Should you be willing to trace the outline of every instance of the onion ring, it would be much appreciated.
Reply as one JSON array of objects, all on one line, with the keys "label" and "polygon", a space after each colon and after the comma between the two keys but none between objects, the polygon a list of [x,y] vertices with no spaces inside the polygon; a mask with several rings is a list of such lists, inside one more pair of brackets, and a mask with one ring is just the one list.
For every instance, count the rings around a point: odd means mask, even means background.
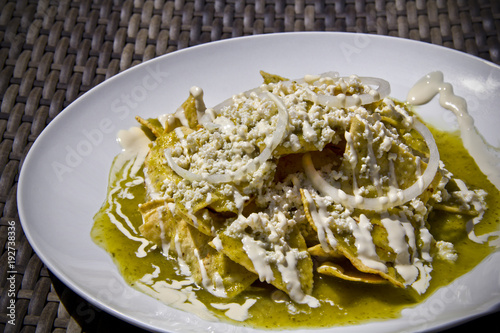
[{"label": "onion ring", "polygon": [[387,195],[374,198],[367,198],[357,195],[358,196],[347,194],[341,189],[331,185],[324,179],[314,167],[309,153],[303,155],[303,164],[306,175],[312,183],[314,188],[320,192],[323,196],[330,196],[335,203],[341,204],[345,207],[349,208],[376,211],[383,211],[393,207],[401,205],[419,196],[432,182],[438,170],[439,164],[439,152],[433,136],[427,127],[415,119],[412,126],[425,140],[429,150],[429,160],[426,168],[422,176],[409,187],[403,190],[392,188]]},{"label": "onion ring", "polygon": [[333,95],[319,95],[308,89],[307,93],[305,97],[309,99],[313,102],[320,105],[333,108],[346,108],[354,106],[359,106],[372,103],[380,100],[386,97],[390,94],[390,84],[385,80],[379,78],[367,77],[362,77],[358,78],[366,85],[376,85],[377,89],[372,89],[369,93],[348,95],[343,94]]},{"label": "onion ring", "polygon": [[265,95],[274,102],[278,109],[278,117],[275,131],[269,143],[261,153],[250,161],[242,168],[234,172],[229,172],[221,174],[196,174],[179,166],[174,160],[171,154],[171,150],[169,148],[165,149],[164,153],[167,163],[171,169],[181,177],[190,181],[201,181],[203,180],[213,184],[226,183],[234,181],[240,181],[246,174],[255,172],[260,166],[270,159],[274,150],[281,142],[285,136],[288,123],[288,112],[283,102],[280,98],[269,92],[266,92]]}]

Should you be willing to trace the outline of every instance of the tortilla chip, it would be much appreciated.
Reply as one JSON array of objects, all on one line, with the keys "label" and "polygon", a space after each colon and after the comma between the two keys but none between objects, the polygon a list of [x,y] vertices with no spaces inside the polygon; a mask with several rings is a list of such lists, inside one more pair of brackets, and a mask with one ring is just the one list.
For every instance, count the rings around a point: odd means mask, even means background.
[{"label": "tortilla chip", "polygon": [[[176,198],[177,209],[179,213],[185,216],[187,221],[191,221],[190,224],[196,228],[200,225],[200,230],[208,235],[213,235],[211,229],[213,225],[205,223],[203,219],[198,224],[194,218],[201,209],[209,208],[217,212],[225,213],[229,212],[237,214],[238,210],[233,196],[224,195],[222,190],[223,184],[220,185],[212,185],[213,189],[205,195],[198,195],[189,201],[189,209],[186,208],[186,204],[182,202],[182,198]],[[162,187],[165,181],[172,181],[178,183],[183,180],[177,173],[172,170],[166,162],[164,156],[166,148],[173,148],[175,144],[179,141],[176,131],[167,132],[158,137],[147,156],[145,162],[145,167],[152,186],[157,192],[162,192]],[[193,132],[193,129],[186,127],[181,127],[178,129],[185,136]],[[210,196],[210,200],[206,199]]]},{"label": "tortilla chip", "polygon": [[356,251],[348,243],[343,240],[340,240],[338,246],[339,249],[358,271],[365,273],[371,274],[378,275],[385,279],[395,286],[401,288],[405,288],[405,284],[398,275],[396,271],[392,262],[386,262],[382,263],[386,266],[387,270],[386,272],[381,270],[367,266],[356,254]]},{"label": "tortilla chip", "polygon": [[[380,188],[383,192],[387,193],[392,181],[392,176],[394,171],[398,187],[402,189],[409,187],[418,180],[418,170],[424,171],[427,164],[417,157],[411,149],[400,141],[391,141],[388,147],[380,148],[384,140],[375,136],[379,135],[368,128],[366,122],[370,121],[369,118],[362,121],[357,117],[353,117],[349,131],[351,137],[355,145],[346,145],[345,154],[349,156],[360,156],[360,158],[356,158],[356,165],[354,169],[349,159],[344,159],[341,168],[343,175],[349,180],[341,182],[341,186],[342,190],[349,194],[353,194],[353,188],[352,179],[355,178],[357,187],[362,188],[367,192],[362,196],[369,197],[376,197],[380,194],[369,173],[373,172],[377,172],[381,181]],[[368,164],[362,157],[369,159],[376,159]],[[375,165],[377,170],[371,170],[369,165]]]},{"label": "tortilla chip", "polygon": [[[290,249],[285,252],[284,256],[293,251],[301,254],[297,259],[296,267],[288,267],[292,270],[296,269],[302,292],[308,295],[311,294],[313,287],[313,265],[312,260],[307,251],[305,241],[301,234],[295,230],[287,236]],[[253,273],[258,274],[262,267],[256,267],[250,257],[242,240],[244,236],[252,237],[253,241],[258,242],[254,237],[246,233],[240,237],[236,237],[225,232],[223,232],[218,235],[222,245],[222,252],[234,261],[238,263]],[[272,278],[269,278],[265,281],[290,295],[289,284],[288,278],[282,275],[283,264],[274,263],[272,258],[281,257],[274,249],[255,248],[248,251],[259,251],[258,256],[268,265],[272,272]],[[266,280],[261,275],[261,281]]]},{"label": "tortilla chip", "polygon": [[376,274],[364,273],[358,270],[351,264],[347,261],[342,262],[342,264],[330,262],[327,261],[323,263],[317,268],[317,272],[324,275],[334,276],[340,278],[344,280],[350,281],[361,282],[371,284],[385,284],[389,282],[379,275]]},{"label": "tortilla chip", "polygon": [[210,209],[206,208],[197,209],[196,213],[191,213],[186,210],[182,205],[178,204],[176,207],[176,213],[183,217],[184,220],[199,231],[208,236],[215,236],[219,230],[225,226],[227,220],[230,216],[234,216],[234,214],[227,214],[216,212]]},{"label": "tortilla chip", "polygon": [[310,254],[310,255],[323,261],[334,260],[339,259],[344,257],[343,253],[335,249],[331,249],[331,248],[325,251],[325,249],[320,245],[322,244],[317,244],[307,249]]},{"label": "tortilla chip", "polygon": [[[394,268],[394,264],[396,260],[396,254],[389,246],[387,240],[387,232],[380,221],[375,218],[376,213],[370,214],[370,223],[372,223],[371,237],[372,237],[376,252],[375,257],[364,259],[377,263],[371,267],[364,263],[358,256],[355,244],[355,238],[352,232],[351,228],[337,228],[334,223],[326,226],[322,224],[322,221],[314,221],[318,214],[311,213],[311,209],[318,211],[317,203],[313,197],[312,203],[308,200],[306,190],[301,190],[302,195],[307,218],[315,230],[320,230],[323,234],[319,239],[323,238],[326,241],[312,250],[319,250],[320,247],[324,253],[332,252],[336,253],[336,257],[343,256],[348,259],[355,268],[360,272],[378,275],[389,281],[394,285],[403,288],[405,287],[404,280],[399,276]],[[352,223],[358,223],[359,217],[349,222]],[[326,212],[335,209],[330,207],[326,207]],[[321,230],[317,228],[321,225]]]},{"label": "tortilla chip", "polygon": [[[145,160],[145,164],[146,172],[150,180],[152,186],[157,192],[161,192],[162,187],[164,182],[167,178],[176,182],[180,182],[182,178],[175,173],[167,164],[165,160],[165,149],[172,148],[179,139],[175,132],[169,132],[160,136],[156,139],[155,144],[151,146],[150,150]],[[186,127],[182,127],[181,130],[185,135],[193,131]]]},{"label": "tortilla chip", "polygon": [[[166,122],[164,132],[166,133],[171,132],[175,129],[179,127],[185,126],[186,127],[194,130],[198,128],[198,114],[196,104],[196,99],[190,92],[190,95],[176,111],[174,114],[178,116],[173,118],[173,122]],[[178,117],[184,118],[186,121],[181,122]]]},{"label": "tortilla chip", "polygon": [[271,74],[261,70],[260,73],[264,80],[265,85],[266,84],[273,83],[277,83],[283,81],[287,81],[290,79],[287,79],[278,75],[274,74]]},{"label": "tortilla chip", "polygon": [[325,166],[329,166],[332,170],[337,170],[340,166],[342,162],[342,158],[345,147],[345,141],[343,141],[337,145],[329,144],[324,147],[322,151],[317,151],[316,147],[309,149],[303,146],[304,152],[288,153],[280,157],[278,161],[274,178],[275,182],[281,182],[289,175],[299,172],[303,172],[303,165],[302,161],[304,153],[305,152],[309,152],[314,165],[318,170]]},{"label": "tortilla chip", "polygon": [[156,139],[157,137],[161,136],[164,131],[165,130],[157,118],[144,119],[138,116],[136,116],[136,120],[141,124],[141,127],[149,138],[152,140]]},{"label": "tortilla chip", "polygon": [[192,129],[196,129],[198,124],[198,118],[196,104],[196,100],[195,98],[191,93],[188,98],[186,100],[181,106],[184,112],[184,114],[188,122],[188,127]]},{"label": "tortilla chip", "polygon": [[[178,258],[178,263],[187,265],[192,277],[196,283],[202,285],[210,292],[219,297],[231,298],[242,292],[257,279],[257,275],[253,274],[221,253],[217,251],[208,244],[212,238],[200,232],[178,216],[174,216],[168,207],[162,204],[162,200],[157,200],[142,205],[140,209],[143,216],[144,223],[140,228],[142,235],[151,241],[160,245],[169,244],[168,249],[170,255]],[[163,202],[167,204],[172,203],[171,199]]]}]

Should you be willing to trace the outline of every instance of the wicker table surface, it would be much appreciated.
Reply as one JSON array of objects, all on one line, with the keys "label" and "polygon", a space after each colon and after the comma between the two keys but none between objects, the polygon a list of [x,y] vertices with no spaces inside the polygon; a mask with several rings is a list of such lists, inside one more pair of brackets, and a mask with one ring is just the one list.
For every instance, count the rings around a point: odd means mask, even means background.
[{"label": "wicker table surface", "polygon": [[[500,0],[418,0],[414,1],[354,0],[299,1],[281,0],[272,1],[262,0],[215,0],[137,1],[107,0],[82,1],[30,0],[16,1],[0,0],[0,212],[0,332],[113,332],[133,327],[92,306],[60,282],[43,264],[31,247],[22,231],[17,210],[16,193],[18,177],[24,158],[39,134],[59,112],[86,91],[114,75],[135,65],[160,55],[207,42],[247,35],[296,31],[331,31],[356,32],[403,37],[449,47],[500,64]],[[495,325],[495,332],[500,332],[499,321],[500,311],[463,324],[463,328],[474,328],[481,324]],[[8,306],[11,299],[15,299],[16,325],[8,324]],[[15,245],[15,268],[9,267],[9,240]],[[8,271],[16,271],[14,295],[11,293]]]}]

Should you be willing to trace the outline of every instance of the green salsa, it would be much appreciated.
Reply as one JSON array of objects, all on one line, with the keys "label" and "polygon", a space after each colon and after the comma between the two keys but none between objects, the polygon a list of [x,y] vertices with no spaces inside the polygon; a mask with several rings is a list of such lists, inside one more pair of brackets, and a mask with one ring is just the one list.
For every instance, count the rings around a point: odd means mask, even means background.
[{"label": "green salsa", "polygon": [[[406,289],[398,288],[389,284],[377,285],[346,281],[335,277],[315,275],[313,296],[322,301],[320,307],[314,308],[273,297],[274,290],[267,286],[258,282],[231,300],[222,300],[212,295],[200,287],[191,286],[196,298],[204,304],[208,310],[221,320],[241,325],[264,329],[313,328],[360,324],[370,321],[379,321],[400,317],[402,308],[411,307],[421,302],[439,288],[448,284],[455,279],[472,269],[495,249],[487,244],[478,244],[468,239],[465,224],[470,217],[434,210],[429,217],[430,230],[436,240],[443,240],[453,243],[458,254],[458,258],[454,263],[434,257],[431,283],[425,294],[419,295]],[[132,179],[126,177],[124,170],[119,170],[112,178],[109,189],[108,199],[96,215],[91,234],[93,241],[110,254],[127,283],[137,288],[144,276],[156,270],[154,281],[168,281],[185,280],[175,262],[166,258],[155,246],[145,240],[137,231],[143,220],[137,208],[145,199],[144,183],[128,187],[127,196],[112,190],[118,188],[124,188]],[[488,194],[486,199],[488,209],[485,213],[482,221],[476,226],[475,231],[478,235],[498,230],[500,218],[500,195],[498,189],[488,181],[463,146],[458,135],[432,130],[439,148],[441,159],[449,171],[472,187],[484,189]],[[257,299],[257,303],[249,308],[247,320],[235,321],[225,316],[225,310],[214,308],[211,303],[234,303],[243,304],[248,299]],[[127,236],[122,232],[123,228],[136,231]],[[130,225],[124,225],[127,218]],[[137,175],[143,177],[142,171]]]}]

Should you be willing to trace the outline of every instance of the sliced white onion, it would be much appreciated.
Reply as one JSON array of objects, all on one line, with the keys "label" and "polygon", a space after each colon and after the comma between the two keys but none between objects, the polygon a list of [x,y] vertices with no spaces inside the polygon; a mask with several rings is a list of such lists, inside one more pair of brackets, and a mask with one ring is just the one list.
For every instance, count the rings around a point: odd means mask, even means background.
[{"label": "sliced white onion", "polygon": [[[376,86],[376,88],[371,90],[369,93],[359,94],[355,94],[348,96],[344,94],[332,95],[323,95],[317,94],[311,90],[306,88],[306,92],[305,99],[320,105],[335,108],[344,108],[369,104],[381,100],[389,95],[391,90],[389,82],[380,78],[370,77],[359,77],[362,83],[366,85]],[[322,78],[330,78],[336,81],[341,79],[348,80],[351,78],[345,77],[339,77],[337,72],[329,72],[321,75],[317,76],[317,82]],[[290,87],[294,81],[295,83],[301,84],[306,82],[310,84],[310,81],[315,78],[311,76],[311,80],[305,79],[292,80],[283,82],[283,86]]]},{"label": "sliced white onion", "polygon": [[179,166],[173,159],[169,148],[165,149],[165,155],[167,163],[173,171],[183,178],[190,181],[199,181],[204,180],[210,183],[215,184],[237,181],[243,179],[245,175],[255,172],[260,166],[270,159],[274,150],[282,141],[285,136],[288,123],[288,112],[282,100],[278,97],[271,93],[267,92],[264,95],[274,102],[278,109],[278,115],[276,127],[273,135],[269,143],[261,153],[250,161],[243,167],[234,172],[228,172],[221,174],[196,174]]},{"label": "sliced white onion", "polygon": [[377,211],[383,211],[393,207],[401,205],[419,196],[430,185],[434,178],[438,169],[439,163],[439,152],[433,136],[427,127],[415,119],[412,126],[416,131],[420,133],[426,142],[430,154],[427,166],[422,176],[409,187],[403,190],[394,188],[389,191],[388,195],[375,198],[366,198],[359,195],[351,195],[346,193],[341,189],[331,185],[320,175],[313,165],[310,153],[304,154],[303,160],[303,164],[307,177],[309,178],[315,189],[325,196],[330,196],[335,203],[341,204],[347,208]]},{"label": "sliced white onion", "polygon": [[377,89],[372,89],[369,93],[348,95],[343,94],[333,95],[323,95],[317,94],[310,90],[309,89],[306,98],[309,98],[313,102],[320,105],[335,108],[345,108],[355,106],[359,106],[372,103],[380,100],[386,97],[390,94],[390,84],[386,81],[380,78],[364,77],[359,77],[363,84],[377,86]]},{"label": "sliced white onion", "polygon": [[[234,104],[234,100],[233,97],[231,97],[227,99],[216,105],[212,108],[216,113],[216,114],[220,114],[223,108],[230,106]],[[263,90],[260,86],[247,91],[237,95],[243,95],[247,97],[247,98],[251,96],[253,93],[258,94],[262,94]]]},{"label": "sliced white onion", "polygon": [[329,78],[336,81],[336,80],[340,79],[339,74],[338,72],[328,71],[330,72],[326,72],[319,75],[306,75],[302,78],[298,79],[283,81],[282,82],[286,87],[290,87],[293,82],[300,84],[304,83],[313,84],[319,84],[320,79],[325,78]]},{"label": "sliced white onion", "polygon": [[166,148],[164,152],[164,153],[167,163],[172,170],[181,177],[190,181],[199,181],[203,180],[203,176],[200,174],[193,173],[179,166],[173,159],[170,148]]}]

